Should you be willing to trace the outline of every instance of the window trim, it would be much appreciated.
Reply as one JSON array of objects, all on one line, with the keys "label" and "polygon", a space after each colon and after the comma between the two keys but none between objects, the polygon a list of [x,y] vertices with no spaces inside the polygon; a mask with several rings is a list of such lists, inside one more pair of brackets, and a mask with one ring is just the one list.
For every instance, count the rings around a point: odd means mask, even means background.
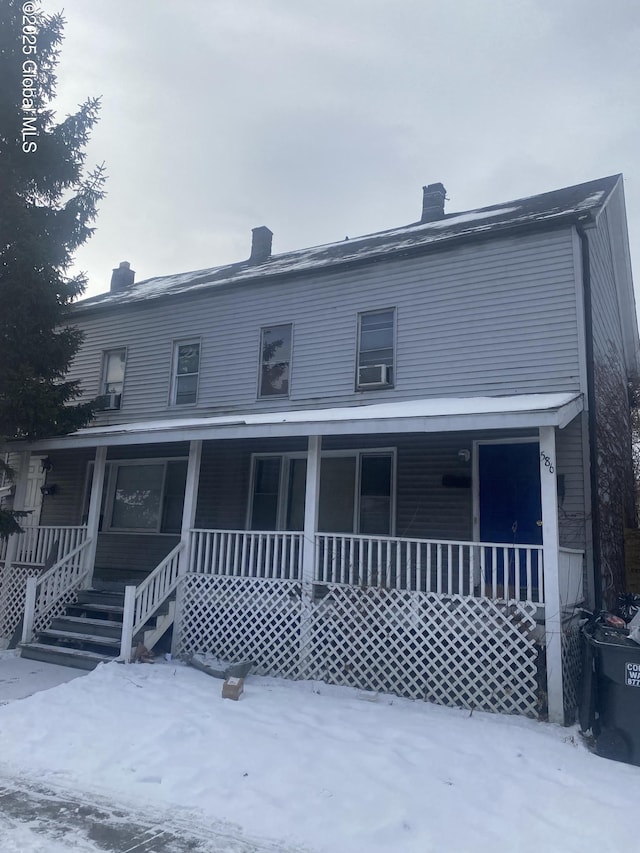
[{"label": "window trim", "polygon": [[[337,457],[355,457],[356,461],[355,472],[353,525],[355,529],[352,534],[345,533],[339,535],[370,536],[374,538],[378,536],[395,536],[396,524],[397,490],[397,447],[386,447],[381,447],[342,449],[321,451],[321,465],[324,458]],[[391,456],[390,532],[386,534],[363,534],[359,533],[361,501],[361,472],[362,456],[378,456]],[[276,522],[276,531],[286,530],[282,525],[287,513],[286,498],[286,490],[281,487],[288,482],[290,460],[300,458],[307,459],[307,453],[303,451],[291,452],[252,452],[250,462],[251,466],[245,525],[246,530],[251,531],[253,500],[255,481],[256,459],[277,457],[282,460],[278,490],[278,504]]]},{"label": "window trim", "polygon": [[[167,469],[170,462],[188,462],[188,458],[184,456],[171,457],[162,457],[135,459],[117,459],[107,460],[105,464],[105,487],[104,494],[105,498],[104,511],[101,518],[100,533],[113,534],[168,536],[176,537],[181,534],[162,531],[162,517],[166,492]],[[112,527],[112,520],[117,479],[117,470],[121,467],[133,465],[163,465],[163,471],[161,493],[161,508],[156,529]],[[85,496],[83,504],[83,515],[87,516],[93,477],[94,460],[89,460],[85,477]]]},{"label": "window trim", "polygon": [[[199,392],[200,378],[202,363],[202,340],[200,336],[174,339],[172,343],[171,378],[169,404],[172,407],[177,407],[181,408],[191,406],[197,406],[199,399]],[[178,351],[180,346],[191,345],[198,344],[199,350],[198,371],[196,375],[196,391],[194,402],[182,403],[176,402],[178,383]],[[181,374],[190,376],[195,374]]]},{"label": "window trim", "polygon": [[[354,387],[356,392],[363,393],[383,390],[392,389],[396,386],[397,370],[397,306],[386,306],[388,307],[378,308],[358,312],[356,320],[356,337],[355,366]],[[393,337],[392,346],[392,381],[389,383],[370,388],[361,386],[359,382],[361,347],[361,337],[362,317],[377,314],[389,313],[392,312],[392,333]]]},{"label": "window trim", "polygon": [[100,379],[99,390],[98,396],[106,396],[109,392],[106,391],[106,380],[107,358],[108,354],[123,351],[125,355],[124,364],[122,384],[122,389],[120,393],[121,399],[121,408],[124,395],[126,376],[126,372],[128,357],[128,348],[125,344],[124,346],[117,346],[102,350],[102,359]]},{"label": "window trim", "polygon": [[[273,398],[278,399],[290,399],[292,387],[292,372],[294,349],[294,340],[295,324],[292,322],[278,322],[262,324],[259,329],[258,348],[257,385],[256,384],[257,393],[256,400],[261,401],[268,400]],[[275,394],[262,394],[262,375],[263,361],[262,357],[263,347],[263,334],[264,330],[284,326],[289,326],[291,330],[290,339],[289,371],[288,388],[287,393]]]}]

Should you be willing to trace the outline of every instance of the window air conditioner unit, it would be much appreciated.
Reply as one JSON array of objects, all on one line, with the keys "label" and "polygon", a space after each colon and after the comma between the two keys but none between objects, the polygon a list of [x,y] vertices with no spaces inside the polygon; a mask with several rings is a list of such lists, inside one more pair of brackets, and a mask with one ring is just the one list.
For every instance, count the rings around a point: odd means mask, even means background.
[{"label": "window air conditioner unit", "polygon": [[358,384],[358,388],[371,388],[388,386],[390,384],[388,378],[388,367],[384,364],[378,365],[359,367]]},{"label": "window air conditioner unit", "polygon": [[103,411],[110,410],[119,410],[121,406],[121,394],[115,393],[109,393],[111,394],[106,394],[99,398],[100,402],[99,408]]}]

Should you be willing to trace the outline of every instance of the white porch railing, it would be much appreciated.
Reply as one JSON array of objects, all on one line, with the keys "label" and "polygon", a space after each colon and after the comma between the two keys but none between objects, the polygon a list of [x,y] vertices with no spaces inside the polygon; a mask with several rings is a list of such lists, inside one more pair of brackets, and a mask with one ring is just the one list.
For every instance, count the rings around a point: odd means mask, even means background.
[{"label": "white porch railing", "polygon": [[85,560],[85,551],[92,540],[86,539],[55,563],[51,568],[38,578],[30,577],[27,581],[22,638],[22,643],[31,641],[35,631],[42,630],[51,619],[64,609],[70,598],[78,589],[88,574],[90,569]]},{"label": "white porch railing", "polygon": [[156,613],[174,591],[178,585],[180,555],[184,547],[184,543],[180,542],[172,549],[138,587],[126,587],[121,642],[121,658],[126,661],[130,661],[133,638]]},{"label": "white porch railing", "polygon": [[[314,582],[453,594],[543,603],[542,546],[460,541],[448,541],[339,534],[316,534]],[[303,533],[288,531],[191,530],[189,573],[294,580],[301,578]]]},{"label": "white porch railing", "polygon": [[[61,559],[86,541],[87,533],[87,526],[35,526],[33,527],[25,527],[22,533],[14,534],[17,538],[17,548],[15,557],[12,562],[17,565],[28,566],[44,566],[53,546],[57,543],[57,559]],[[6,554],[6,545],[1,553],[3,560]]]},{"label": "white porch railing", "polygon": [[301,571],[303,534],[299,532],[279,531],[191,530],[189,572],[195,573],[294,580],[299,578]]},{"label": "white porch railing", "polygon": [[498,599],[506,598],[543,604],[542,546],[461,541],[441,541],[392,537],[318,534],[316,538],[316,581],[320,583],[335,583],[348,585],[465,595]]},{"label": "white porch railing", "polygon": [[559,554],[558,572],[561,604],[563,608],[572,608],[584,601],[584,556],[582,551],[560,547]]}]

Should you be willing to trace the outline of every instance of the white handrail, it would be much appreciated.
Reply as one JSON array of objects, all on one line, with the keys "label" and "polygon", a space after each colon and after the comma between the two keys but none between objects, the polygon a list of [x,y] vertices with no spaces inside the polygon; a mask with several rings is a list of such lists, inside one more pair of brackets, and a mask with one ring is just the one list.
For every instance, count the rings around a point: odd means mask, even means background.
[{"label": "white handrail", "polygon": [[139,632],[150,618],[154,615],[176,588],[179,580],[179,561],[180,554],[184,547],[184,542],[179,542],[162,560],[138,587],[129,586],[125,588],[125,596],[121,640],[120,659],[129,662],[131,658],[133,637]]},{"label": "white handrail", "polygon": [[48,570],[37,578],[28,578],[25,603],[25,614],[23,622],[22,642],[28,642],[32,639],[36,621],[43,623],[44,618],[68,593],[78,588],[89,572],[89,568],[81,556],[91,541],[90,537],[60,559]]},{"label": "white handrail", "polygon": [[185,545],[180,541],[136,589],[132,633],[133,637],[157,611],[176,588],[179,577],[179,555]]}]

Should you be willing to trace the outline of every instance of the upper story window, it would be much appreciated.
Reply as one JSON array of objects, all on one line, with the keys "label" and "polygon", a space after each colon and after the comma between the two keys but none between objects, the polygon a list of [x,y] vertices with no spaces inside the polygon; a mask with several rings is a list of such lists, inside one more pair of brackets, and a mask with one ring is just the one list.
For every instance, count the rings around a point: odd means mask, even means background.
[{"label": "upper story window", "polygon": [[119,409],[121,406],[121,398],[123,390],[124,379],[126,360],[126,348],[119,348],[117,349],[108,350],[103,353],[103,362],[101,388],[101,393],[104,399],[103,409]]},{"label": "upper story window", "polygon": [[394,385],[394,344],[395,308],[386,310],[361,313],[358,318],[358,353],[356,383],[357,390],[363,390],[390,387]]},{"label": "upper story window", "polygon": [[264,327],[261,331],[261,357],[259,387],[259,397],[282,396],[288,396],[291,359],[292,333],[292,324]]},{"label": "upper story window", "polygon": [[200,344],[199,340],[176,341],[174,345],[173,374],[173,384],[171,401],[173,405],[185,405],[195,403],[197,399],[200,358]]}]

